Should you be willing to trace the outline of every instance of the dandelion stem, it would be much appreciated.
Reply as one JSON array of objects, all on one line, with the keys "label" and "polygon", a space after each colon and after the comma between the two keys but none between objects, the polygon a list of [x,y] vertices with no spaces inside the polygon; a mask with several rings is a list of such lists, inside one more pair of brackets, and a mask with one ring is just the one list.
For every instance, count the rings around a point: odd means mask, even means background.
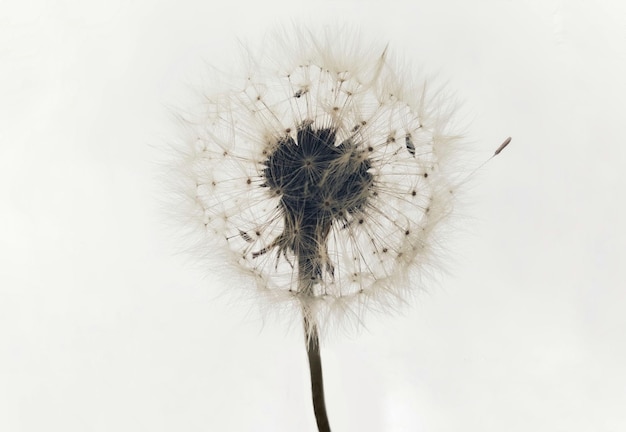
[{"label": "dandelion stem", "polygon": [[310,323],[305,313],[304,321],[305,335],[311,380],[312,396],[314,411],[319,432],[329,432],[331,431],[326,410],[324,394],[322,368],[321,357],[318,332],[316,324]]},{"label": "dandelion stem", "polygon": [[[314,297],[314,287],[319,281],[322,274],[319,255],[320,245],[325,245],[330,225],[328,221],[304,218],[298,231],[302,233],[296,247],[298,259],[298,273],[299,277],[298,288],[299,293],[309,299]],[[318,326],[315,316],[311,309],[311,305],[305,301],[302,305],[304,332],[311,379],[312,398],[315,417],[319,432],[331,432],[325,404],[320,346]]]}]

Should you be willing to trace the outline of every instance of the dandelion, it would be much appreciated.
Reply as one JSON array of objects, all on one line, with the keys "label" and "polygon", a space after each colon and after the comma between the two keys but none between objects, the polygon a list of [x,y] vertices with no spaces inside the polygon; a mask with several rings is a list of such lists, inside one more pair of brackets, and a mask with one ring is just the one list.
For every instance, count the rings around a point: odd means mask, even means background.
[{"label": "dandelion", "polygon": [[455,172],[452,158],[458,137],[449,130],[453,110],[442,93],[409,75],[408,68],[395,59],[386,46],[359,45],[358,39],[344,31],[316,35],[310,32],[295,31],[263,43],[272,52],[255,55],[249,49],[245,54],[250,66],[242,79],[215,95],[206,95],[206,109],[198,120],[187,119],[189,137],[178,161],[175,174],[181,185],[177,208],[196,219],[202,249],[221,250],[227,262],[249,277],[250,285],[279,312],[296,311],[303,323],[311,373],[314,408],[319,431],[330,430],[325,410],[320,352],[320,330],[361,320],[365,310],[385,311],[395,309],[422,286],[422,277],[430,269],[439,245],[437,234],[452,209]]}]

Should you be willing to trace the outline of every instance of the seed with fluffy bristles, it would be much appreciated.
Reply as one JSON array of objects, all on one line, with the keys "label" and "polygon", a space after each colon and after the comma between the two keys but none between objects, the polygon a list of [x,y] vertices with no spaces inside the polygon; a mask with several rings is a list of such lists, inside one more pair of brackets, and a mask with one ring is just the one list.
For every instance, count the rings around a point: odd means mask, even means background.
[{"label": "seed with fluffy bristles", "polygon": [[362,45],[347,33],[317,35],[303,31],[287,41],[274,38],[263,45],[285,49],[246,59],[252,66],[239,85],[228,88],[216,96],[207,95],[206,112],[188,125],[193,134],[178,172],[195,187],[180,194],[201,217],[203,229],[208,233],[206,248],[228,250],[231,262],[241,271],[252,276],[260,293],[273,304],[291,305],[294,311],[306,310],[312,321],[323,327],[331,322],[342,321],[348,316],[359,316],[364,309],[380,310],[399,305],[417,289],[436,256],[438,230],[451,212],[453,176],[450,162],[451,150],[458,138],[448,130],[451,111],[441,91],[434,90],[405,72],[388,48]]}]

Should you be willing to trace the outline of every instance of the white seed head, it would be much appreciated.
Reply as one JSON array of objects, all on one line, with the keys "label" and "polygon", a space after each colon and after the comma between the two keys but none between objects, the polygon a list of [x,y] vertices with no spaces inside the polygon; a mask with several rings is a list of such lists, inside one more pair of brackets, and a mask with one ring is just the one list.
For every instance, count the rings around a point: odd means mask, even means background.
[{"label": "white seed head", "polygon": [[177,209],[198,228],[201,249],[226,253],[227,264],[234,265],[240,274],[250,275],[249,284],[280,313],[303,310],[323,329],[341,321],[360,322],[363,311],[394,308],[423,286],[422,276],[431,269],[439,247],[438,232],[451,212],[455,174],[451,159],[458,137],[448,130],[453,110],[440,89],[432,90],[392,57],[388,47],[361,43],[347,31],[318,35],[293,29],[264,42],[265,51],[244,50],[249,68],[228,88],[206,97],[205,109],[197,119],[186,119],[189,133],[172,173],[179,187]]}]

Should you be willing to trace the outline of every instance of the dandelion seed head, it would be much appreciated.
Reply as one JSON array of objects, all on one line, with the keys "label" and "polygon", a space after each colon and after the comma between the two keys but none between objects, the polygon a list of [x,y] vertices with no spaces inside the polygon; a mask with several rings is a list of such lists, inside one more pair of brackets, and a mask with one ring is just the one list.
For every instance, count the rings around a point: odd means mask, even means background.
[{"label": "dandelion seed head", "polygon": [[341,321],[360,321],[364,311],[394,309],[422,287],[421,278],[430,270],[440,248],[437,232],[451,211],[454,176],[450,161],[458,137],[449,131],[452,111],[443,93],[408,75],[386,46],[363,45],[347,32],[319,35],[302,31],[287,40],[274,36],[271,52],[256,56],[252,50],[245,51],[250,66],[239,83],[207,97],[201,118],[188,121],[189,136],[177,164],[176,175],[182,177],[179,209],[199,221],[195,225],[203,234],[200,247],[225,252],[228,262],[240,273],[248,276],[257,293],[280,311],[305,309],[319,325]]}]

